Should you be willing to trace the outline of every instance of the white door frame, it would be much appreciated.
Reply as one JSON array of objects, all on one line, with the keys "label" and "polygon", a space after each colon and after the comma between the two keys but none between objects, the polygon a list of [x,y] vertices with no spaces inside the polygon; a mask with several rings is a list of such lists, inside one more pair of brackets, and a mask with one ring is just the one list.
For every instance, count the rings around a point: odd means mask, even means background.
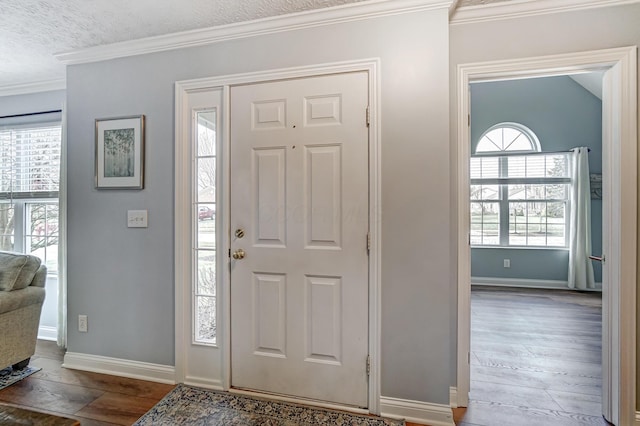
[{"label": "white door frame", "polygon": [[[369,76],[369,100],[370,116],[369,139],[369,216],[370,230],[369,281],[369,336],[370,369],[368,391],[368,412],[380,415],[380,397],[381,393],[380,378],[380,348],[381,320],[380,315],[381,269],[381,197],[380,114],[379,95],[381,84],[379,75],[380,59],[367,59],[228,75],[176,82],[176,150],[181,152],[176,159],[176,234],[176,331],[184,329],[185,323],[184,315],[191,302],[184,299],[189,292],[185,286],[190,286],[190,265],[188,261],[191,245],[185,242],[192,237],[190,230],[190,204],[185,205],[184,195],[179,201],[178,192],[184,187],[188,175],[184,169],[190,167],[184,145],[180,143],[185,134],[184,117],[183,100],[186,95],[216,88],[222,89],[222,127],[219,139],[222,145],[222,157],[218,164],[222,171],[218,187],[221,194],[221,218],[220,227],[222,235],[219,252],[224,253],[230,248],[230,165],[229,161],[230,145],[230,119],[229,115],[230,87],[236,85],[341,73],[366,71]],[[221,350],[220,381],[222,390],[231,390],[231,355],[230,274],[228,257],[220,255],[217,260],[217,269],[220,279],[217,284],[218,304],[218,345]],[[184,347],[190,343],[176,332],[176,382],[184,382]]]},{"label": "white door frame", "polygon": [[612,251],[620,254],[614,258],[607,253],[608,266],[619,278],[619,282],[611,283],[613,287],[608,305],[611,320],[608,332],[612,340],[611,355],[611,375],[613,395],[617,397],[619,403],[611,408],[620,425],[634,424],[636,395],[636,283],[637,159],[637,47],[620,48],[528,58],[458,65],[457,73],[458,127],[457,131],[458,247],[458,301],[457,406],[467,406],[470,383],[470,323],[471,257],[469,239],[469,197],[470,183],[468,164],[470,156],[470,127],[468,117],[470,110],[469,86],[470,82],[570,74],[593,70],[612,70],[619,83],[612,94],[615,107],[620,113],[619,121],[615,125],[620,141],[619,146],[606,146],[613,165],[612,171],[619,172],[610,180],[614,183],[612,199],[619,201],[611,206],[611,243]]}]

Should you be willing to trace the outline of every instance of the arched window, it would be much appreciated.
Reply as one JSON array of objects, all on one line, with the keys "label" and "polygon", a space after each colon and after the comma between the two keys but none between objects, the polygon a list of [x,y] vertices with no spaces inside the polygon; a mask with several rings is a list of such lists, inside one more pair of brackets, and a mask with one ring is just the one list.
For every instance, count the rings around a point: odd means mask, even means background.
[{"label": "arched window", "polygon": [[502,152],[541,152],[540,144],[536,135],[529,128],[517,123],[501,123],[491,127],[481,136],[475,150],[476,154]]},{"label": "arched window", "polygon": [[471,194],[471,244],[475,246],[506,246],[566,247],[568,238],[567,226],[568,220],[570,175],[569,166],[569,153],[541,153],[541,145],[535,133],[525,126],[518,123],[500,123],[489,128],[479,139],[470,162]]}]

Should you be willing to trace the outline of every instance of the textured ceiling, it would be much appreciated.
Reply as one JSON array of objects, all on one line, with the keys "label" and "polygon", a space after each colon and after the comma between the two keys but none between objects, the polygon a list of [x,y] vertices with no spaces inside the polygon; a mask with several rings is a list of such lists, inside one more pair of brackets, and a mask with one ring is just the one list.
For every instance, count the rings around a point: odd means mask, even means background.
[{"label": "textured ceiling", "polygon": [[[364,0],[0,0],[0,82],[0,88],[65,78],[64,66],[52,56],[57,53],[83,48],[187,30],[216,26],[267,17],[358,2]],[[496,2],[505,0],[460,0],[458,7]]]}]

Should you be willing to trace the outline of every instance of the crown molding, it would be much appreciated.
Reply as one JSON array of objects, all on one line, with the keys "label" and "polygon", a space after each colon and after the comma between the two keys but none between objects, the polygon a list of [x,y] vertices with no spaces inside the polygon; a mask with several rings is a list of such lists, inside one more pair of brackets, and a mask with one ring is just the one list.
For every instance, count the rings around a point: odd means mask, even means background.
[{"label": "crown molding", "polygon": [[567,12],[574,11],[638,3],[640,0],[513,0],[478,6],[471,6],[458,8],[452,16],[450,21],[451,25],[456,25],[532,16],[563,12]]},{"label": "crown molding", "polygon": [[67,65],[87,63],[190,47],[201,46],[229,40],[238,39],[335,24],[414,12],[445,8],[449,8],[454,0],[370,0],[328,8],[319,9],[208,28],[151,37],[65,52],[54,55],[57,59]]},{"label": "crown molding", "polygon": [[49,80],[32,82],[15,84],[0,86],[0,97],[5,96],[20,95],[41,92],[60,90],[66,90],[66,79],[53,79]]},{"label": "crown molding", "polygon": [[453,0],[449,8],[449,14],[450,20],[455,13],[457,8],[460,1],[461,0]]}]

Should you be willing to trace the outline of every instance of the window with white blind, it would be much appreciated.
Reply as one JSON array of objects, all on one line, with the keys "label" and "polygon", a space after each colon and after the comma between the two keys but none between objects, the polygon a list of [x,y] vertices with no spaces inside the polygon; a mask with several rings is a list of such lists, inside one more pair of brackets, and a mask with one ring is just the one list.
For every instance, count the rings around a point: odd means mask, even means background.
[{"label": "window with white blind", "polygon": [[57,274],[58,235],[58,200],[61,146],[61,123],[54,123],[5,128],[0,128],[0,250],[24,252],[39,256],[47,266],[50,274]]},{"label": "window with white blind", "polygon": [[569,191],[571,183],[569,165],[569,153],[540,153],[540,145],[533,131],[517,123],[501,123],[488,130],[480,139],[474,156],[470,160],[470,174],[471,242],[472,246],[525,247],[567,247],[568,233]]}]

